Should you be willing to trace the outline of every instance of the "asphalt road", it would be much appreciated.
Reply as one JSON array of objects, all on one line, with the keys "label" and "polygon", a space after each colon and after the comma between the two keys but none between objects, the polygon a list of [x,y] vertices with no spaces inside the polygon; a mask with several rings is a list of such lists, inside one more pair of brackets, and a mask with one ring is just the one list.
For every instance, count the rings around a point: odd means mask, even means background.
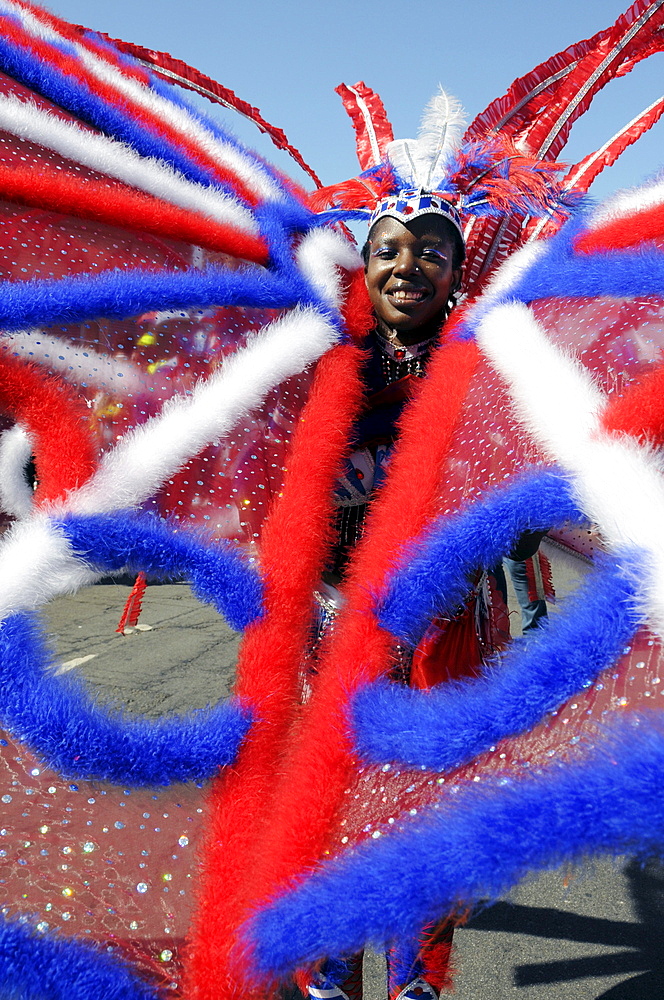
[{"label": "asphalt road", "polygon": [[[507,898],[482,911],[456,933],[457,1000],[513,998],[517,1000],[556,1000],[573,997],[577,1000],[651,1000],[664,995],[664,960],[662,956],[662,915],[664,904],[664,867],[654,861],[644,865],[621,859],[590,862],[582,867],[548,872],[521,885]],[[195,602],[186,584],[148,586],[140,623],[150,627],[121,636],[115,630],[129,587],[112,582],[89,588],[72,597],[53,602],[48,609],[50,628],[56,642],[62,670],[79,670],[100,698],[152,716],[204,706],[227,695],[233,679],[237,638],[211,609]],[[549,549],[554,567],[554,581],[560,597],[573,589],[587,569],[583,562],[563,559],[557,551]],[[372,1000],[385,998],[383,957],[369,954],[365,963],[366,994]],[[515,634],[519,632],[517,613],[512,616]]]}]

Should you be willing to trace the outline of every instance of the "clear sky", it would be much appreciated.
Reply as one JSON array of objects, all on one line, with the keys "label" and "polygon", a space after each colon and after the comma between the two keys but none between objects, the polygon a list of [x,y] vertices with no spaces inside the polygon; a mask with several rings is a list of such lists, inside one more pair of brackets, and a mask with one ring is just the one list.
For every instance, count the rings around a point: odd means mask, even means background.
[{"label": "clear sky", "polygon": [[[470,119],[506,90],[510,83],[552,54],[612,23],[627,6],[627,0],[418,0],[325,0],[53,0],[47,5],[55,14],[123,39],[168,52],[203,70],[259,109],[268,120],[282,128],[327,185],[354,175],[358,171],[351,126],[333,89],[340,81],[351,84],[361,79],[380,93],[398,138],[415,134],[422,109],[440,83],[462,101]],[[562,158],[571,163],[597,147],[664,91],[664,54],[658,54],[600,93],[587,115],[576,125]],[[592,193],[602,197],[611,190],[637,183],[664,165],[664,121],[660,123],[596,183]],[[237,135],[299,181],[305,180],[296,165],[238,116],[220,109],[215,112]]]}]

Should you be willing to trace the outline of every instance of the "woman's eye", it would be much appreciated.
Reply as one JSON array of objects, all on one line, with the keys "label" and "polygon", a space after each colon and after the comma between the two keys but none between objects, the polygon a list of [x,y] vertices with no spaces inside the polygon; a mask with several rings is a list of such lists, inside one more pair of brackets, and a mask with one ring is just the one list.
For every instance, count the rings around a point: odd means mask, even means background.
[{"label": "woman's eye", "polygon": [[433,248],[427,248],[422,252],[422,256],[424,259],[433,261],[437,263],[445,263],[448,259],[447,255]]},{"label": "woman's eye", "polygon": [[396,255],[396,251],[392,248],[388,247],[380,247],[372,252],[371,257],[379,259],[392,259]]}]

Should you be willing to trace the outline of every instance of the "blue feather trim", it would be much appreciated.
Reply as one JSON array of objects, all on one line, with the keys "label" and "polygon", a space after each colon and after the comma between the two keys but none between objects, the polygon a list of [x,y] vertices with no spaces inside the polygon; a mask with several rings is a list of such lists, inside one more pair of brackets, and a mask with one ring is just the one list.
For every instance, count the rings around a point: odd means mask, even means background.
[{"label": "blue feather trim", "polygon": [[352,722],[357,753],[373,762],[397,761],[442,771],[466,762],[504,738],[528,730],[575,693],[590,685],[597,675],[617,659],[641,622],[636,606],[637,595],[631,580],[636,578],[638,559],[634,556],[620,561],[606,558],[566,603],[566,610],[542,626],[523,649],[512,647],[495,664],[486,668],[480,679],[442,684],[425,692],[383,682],[359,690],[352,704]]},{"label": "blue feather trim", "polygon": [[496,899],[530,871],[555,867],[563,861],[580,860],[586,853],[664,853],[664,799],[660,791],[664,766],[664,726],[659,713],[621,726],[609,744],[582,764],[553,765],[535,779],[524,778],[483,788],[473,784],[460,788],[452,803],[446,802],[393,833],[321,866],[318,872],[259,912],[245,927],[244,942],[257,976],[280,977],[329,955],[347,955],[360,951],[368,941],[377,948],[416,935],[421,927],[480,899]]},{"label": "blue feather trim", "polygon": [[251,566],[238,545],[224,540],[204,543],[204,537],[193,532],[175,531],[164,522],[149,514],[132,514],[97,515],[82,517],[70,516],[55,524],[67,537],[76,555],[101,573],[113,573],[125,570],[135,573],[141,571],[159,578],[185,578],[191,583],[195,596],[203,602],[212,604],[235,630],[242,631],[262,614],[262,585],[257,571]]},{"label": "blue feather trim", "polygon": [[[50,324],[77,322],[97,317],[124,318],[139,315],[146,311],[234,305],[273,308],[291,307],[295,305],[318,305],[318,298],[292,267],[289,275],[279,272],[271,275],[262,269],[249,267],[237,273],[214,265],[200,271],[168,272],[140,269],[108,271],[97,275],[68,277],[58,280],[35,280],[27,282],[0,282],[0,326],[9,331]],[[328,307],[323,307],[324,315],[330,315]]]},{"label": "blue feather trim", "polygon": [[516,299],[527,303],[537,299],[555,297],[567,298],[608,296],[633,298],[640,295],[658,294],[664,290],[664,253],[653,247],[639,247],[633,250],[596,252],[592,254],[576,253],[572,244],[576,237],[586,229],[586,215],[581,215],[566,224],[556,236],[546,242],[544,253],[536,259],[519,280],[501,297],[501,301]]},{"label": "blue feather trim", "polygon": [[531,470],[512,480],[509,486],[493,489],[462,513],[439,518],[428,532],[407,550],[408,562],[395,571],[379,608],[379,622],[400,639],[416,644],[422,636],[430,620],[437,615],[453,612],[466,598],[473,574],[479,569],[489,569],[499,563],[513,548],[524,530],[545,531],[565,521],[583,523],[585,518],[576,505],[568,479],[557,469],[540,471]]},{"label": "blue feather trim", "polygon": [[52,656],[33,618],[24,614],[14,614],[0,624],[0,723],[47,761],[49,766],[67,777],[104,780],[132,786],[161,785],[212,777],[221,765],[231,763],[251,722],[249,714],[235,702],[226,702],[206,711],[157,721],[111,713],[93,703],[79,680],[69,674],[57,678],[51,670]]},{"label": "blue feather trim", "polygon": [[40,934],[29,924],[21,920],[11,921],[0,915],[0,994],[8,1000],[79,1000],[158,1000],[158,991],[149,988],[122,960],[85,942],[52,934]]}]

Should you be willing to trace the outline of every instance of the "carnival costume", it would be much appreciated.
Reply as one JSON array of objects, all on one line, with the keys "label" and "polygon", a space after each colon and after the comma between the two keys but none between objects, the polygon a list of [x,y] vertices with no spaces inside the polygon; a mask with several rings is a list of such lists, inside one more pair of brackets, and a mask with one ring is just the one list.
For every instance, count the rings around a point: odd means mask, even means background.
[{"label": "carnival costume", "polygon": [[[379,98],[363,85],[341,89],[357,130],[362,175],[309,197],[186,102],[177,87],[190,87],[253,118],[283,148],[288,140],[233,94],[170,57],[93,34],[18,0],[1,0],[0,123],[4,275],[0,300],[2,405],[15,423],[0,439],[1,505],[15,519],[0,543],[0,718],[4,727],[0,873],[6,893],[0,935],[0,988],[23,996],[94,1000],[168,995],[197,1000],[268,995],[275,982],[330,958],[417,937],[420,928],[503,892],[527,872],[586,854],[664,849],[660,663],[664,608],[664,493],[658,449],[664,432],[662,348],[664,183],[657,181],[594,208],[576,204],[598,172],[663,114],[660,100],[563,176],[555,163],[575,122],[602,86],[663,46],[664,0],[638,1],[610,28],[550,58],[488,107],[454,143],[447,140],[451,112],[438,97],[419,140],[395,142]],[[314,595],[333,543],[334,496],[363,406],[363,341],[372,322],[360,258],[340,225],[416,184],[426,164],[425,188],[460,210],[467,247],[463,307],[457,308],[399,420],[399,441],[345,572],[344,605],[319,652],[310,696],[303,706],[301,676],[316,614]],[[234,697],[206,712],[156,723],[95,705],[69,673],[59,677],[37,611],[52,598],[121,572],[187,580],[243,636]],[[524,648],[511,648],[477,678],[423,692],[387,682],[396,644],[416,646],[432,620],[462,605],[474,573],[497,564],[523,532],[597,524],[604,548],[580,593]],[[22,471],[33,454],[38,490],[29,490]]]}]

